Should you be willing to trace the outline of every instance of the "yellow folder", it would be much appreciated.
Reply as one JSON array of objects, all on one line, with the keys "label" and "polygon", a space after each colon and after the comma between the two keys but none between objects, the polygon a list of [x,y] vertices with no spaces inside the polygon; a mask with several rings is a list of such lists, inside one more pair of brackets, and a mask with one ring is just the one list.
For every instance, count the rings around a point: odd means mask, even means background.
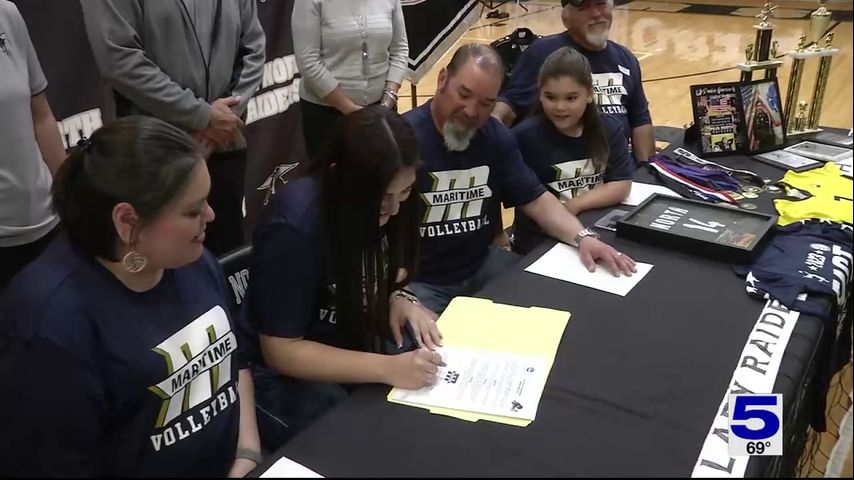
[{"label": "yellow folder", "polygon": [[[541,357],[546,359],[549,371],[554,361],[558,346],[570,317],[569,312],[536,307],[529,308],[498,304],[486,299],[458,297],[451,302],[437,322],[443,337],[443,346],[478,349],[497,352]],[[469,421],[484,420],[523,427],[531,424],[528,420],[443,408],[431,408],[431,413],[449,416]],[[422,408],[428,408],[421,405],[391,399],[391,391],[387,399],[391,402]]]}]

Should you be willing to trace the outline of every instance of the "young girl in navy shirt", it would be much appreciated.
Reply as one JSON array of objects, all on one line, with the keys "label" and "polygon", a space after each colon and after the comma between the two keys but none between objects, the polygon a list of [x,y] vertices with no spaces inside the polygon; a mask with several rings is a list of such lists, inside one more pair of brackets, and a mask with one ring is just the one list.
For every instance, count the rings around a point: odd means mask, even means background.
[{"label": "young girl in navy shirt", "polygon": [[[534,114],[512,130],[524,159],[550,191],[558,196],[567,209],[575,215],[584,211],[616,205],[626,198],[631,188],[631,181],[635,168],[629,152],[625,133],[619,120],[608,115],[600,114],[596,104],[590,65],[588,61],[580,52],[564,46],[548,56],[540,72],[538,83],[538,102]],[[546,234],[522,212],[517,210],[514,225],[515,237],[514,250],[524,255],[546,239]]]}]

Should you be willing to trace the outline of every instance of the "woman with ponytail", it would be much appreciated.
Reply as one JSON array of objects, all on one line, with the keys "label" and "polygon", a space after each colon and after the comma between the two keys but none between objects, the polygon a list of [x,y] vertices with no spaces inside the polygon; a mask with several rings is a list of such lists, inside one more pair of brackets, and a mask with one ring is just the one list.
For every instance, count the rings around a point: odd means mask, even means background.
[{"label": "woman with ponytail", "polygon": [[[628,150],[626,136],[619,120],[608,115],[601,115],[596,105],[590,64],[583,54],[564,46],[548,56],[540,70],[538,102],[532,116],[512,129],[525,162],[531,167],[545,186],[556,195],[573,216],[585,211],[618,204],[628,196],[635,167]],[[517,209],[514,225],[514,250],[525,255],[546,238],[545,233],[523,212]]]},{"label": "woman with ponytail", "polygon": [[90,140],[82,140],[60,168],[53,186],[54,205],[64,232],[11,282],[0,300],[0,382],[7,387],[0,400],[0,474],[15,476],[243,476],[261,461],[251,374],[237,350],[238,340],[223,277],[215,258],[203,248],[206,227],[215,215],[207,203],[211,180],[197,143],[180,129],[152,117],[127,117],[96,130]]}]

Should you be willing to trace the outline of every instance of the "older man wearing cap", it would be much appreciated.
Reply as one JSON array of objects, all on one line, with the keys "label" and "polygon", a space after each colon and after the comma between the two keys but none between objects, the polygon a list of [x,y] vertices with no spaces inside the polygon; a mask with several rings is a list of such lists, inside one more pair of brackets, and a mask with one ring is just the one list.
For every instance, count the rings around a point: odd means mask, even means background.
[{"label": "older man wearing cap", "polygon": [[645,94],[642,86],[641,71],[638,60],[627,48],[608,39],[612,20],[613,0],[562,0],[562,19],[567,31],[538,39],[522,55],[515,66],[507,88],[502,94],[492,114],[508,126],[527,115],[536,99],[539,70],[548,55],[561,47],[568,46],[584,54],[591,63],[596,100],[602,113],[614,115],[621,119],[631,142],[634,156],[637,160],[646,161],[654,152],[653,127]]}]

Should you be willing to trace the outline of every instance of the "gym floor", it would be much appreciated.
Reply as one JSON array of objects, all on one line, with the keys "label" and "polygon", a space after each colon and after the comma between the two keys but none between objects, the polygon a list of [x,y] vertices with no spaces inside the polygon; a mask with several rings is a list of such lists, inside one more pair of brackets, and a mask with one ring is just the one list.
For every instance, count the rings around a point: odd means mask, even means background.
[{"label": "gym floor", "polygon": [[[755,31],[752,27],[763,2],[754,0],[688,0],[678,3],[671,1],[636,1],[622,2],[618,0],[614,10],[610,39],[628,47],[638,58],[643,72],[645,92],[648,98],[654,125],[681,127],[692,120],[689,85],[739,80],[739,73],[734,66],[745,59],[744,48],[755,39]],[[828,2],[831,9],[839,9],[830,25],[834,34],[833,45],[841,51],[833,60],[822,111],[820,125],[851,129],[854,112],[852,105],[852,1]],[[513,1],[500,8],[509,14],[508,18],[499,20],[482,17],[459,42],[489,43],[521,27],[527,27],[540,36],[564,31],[560,16],[560,4],[558,0],[524,1],[527,13]],[[799,35],[806,34],[809,42],[809,12],[815,9],[816,2],[785,2],[786,8],[775,11],[773,38],[779,41],[779,55],[795,48]],[[435,91],[438,72],[449,60],[448,54],[418,83],[418,105],[427,100]],[[802,79],[800,98],[809,102],[817,61],[807,61]],[[782,68],[778,70],[778,81],[783,94],[786,89],[792,62],[786,57]],[[410,86],[406,82],[401,89],[400,108],[405,111],[411,108]],[[710,13],[680,13],[681,10]],[[727,8],[727,4],[741,4],[742,8],[735,6]],[[792,5],[805,8],[795,10]]]}]

